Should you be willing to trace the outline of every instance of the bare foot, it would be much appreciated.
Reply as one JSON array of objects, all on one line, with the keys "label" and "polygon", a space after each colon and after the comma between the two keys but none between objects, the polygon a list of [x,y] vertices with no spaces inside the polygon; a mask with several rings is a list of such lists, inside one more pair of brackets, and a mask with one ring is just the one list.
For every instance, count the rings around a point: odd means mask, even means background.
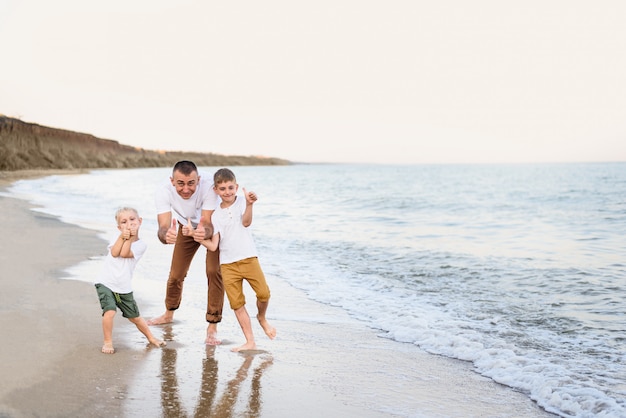
[{"label": "bare foot", "polygon": [[265,318],[261,318],[257,316],[257,318],[266,335],[271,339],[273,340],[276,336],[277,333],[275,328],[269,324],[269,323]]},{"label": "bare foot", "polygon": [[173,311],[166,311],[164,314],[158,317],[152,318],[146,321],[148,325],[161,325],[171,323],[173,322]]},{"label": "bare foot", "polygon": [[221,344],[221,340],[218,339],[216,334],[214,333],[207,333],[206,339],[205,342],[206,345],[217,345]]},{"label": "bare foot", "polygon": [[255,342],[249,342],[241,346],[231,349],[232,352],[238,352],[248,350],[254,350],[256,349],[256,345]]},{"label": "bare foot", "polygon": [[223,341],[218,338],[217,337],[217,333],[215,332],[207,332],[206,336],[206,340],[203,342],[207,345],[220,345]]},{"label": "bare foot", "polygon": [[101,349],[102,353],[107,354],[113,354],[115,353],[115,349],[113,347],[112,342],[105,342]]},{"label": "bare foot", "polygon": [[207,328],[207,333],[205,341],[206,346],[207,345],[217,345],[221,344],[221,339],[220,341],[217,337],[217,325],[212,323],[210,323]]},{"label": "bare foot", "polygon": [[150,343],[156,347],[159,348],[165,347],[167,345],[165,341],[157,339],[152,339],[154,340],[150,340]]}]

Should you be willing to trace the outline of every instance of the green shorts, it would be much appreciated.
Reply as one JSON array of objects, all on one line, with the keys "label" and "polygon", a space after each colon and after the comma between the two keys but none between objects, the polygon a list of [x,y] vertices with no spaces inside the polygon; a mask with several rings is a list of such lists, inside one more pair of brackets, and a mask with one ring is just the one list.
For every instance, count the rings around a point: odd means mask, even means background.
[{"label": "green shorts", "polygon": [[120,294],[112,291],[107,287],[101,284],[95,284],[102,309],[102,314],[111,310],[116,311],[116,307],[119,308],[125,318],[136,318],[140,316],[139,310],[132,293]]}]

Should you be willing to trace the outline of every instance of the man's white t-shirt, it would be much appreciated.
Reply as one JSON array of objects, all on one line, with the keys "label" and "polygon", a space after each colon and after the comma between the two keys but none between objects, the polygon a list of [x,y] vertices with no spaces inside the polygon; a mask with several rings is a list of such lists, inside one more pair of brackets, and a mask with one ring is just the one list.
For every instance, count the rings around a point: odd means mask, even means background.
[{"label": "man's white t-shirt", "polygon": [[208,173],[199,173],[199,180],[195,193],[188,199],[184,199],[176,192],[176,188],[169,179],[156,189],[155,200],[157,214],[172,212],[175,219],[183,225],[187,225],[187,219],[190,218],[194,229],[200,221],[202,210],[215,210],[219,203],[219,199],[213,188],[212,178]]}]

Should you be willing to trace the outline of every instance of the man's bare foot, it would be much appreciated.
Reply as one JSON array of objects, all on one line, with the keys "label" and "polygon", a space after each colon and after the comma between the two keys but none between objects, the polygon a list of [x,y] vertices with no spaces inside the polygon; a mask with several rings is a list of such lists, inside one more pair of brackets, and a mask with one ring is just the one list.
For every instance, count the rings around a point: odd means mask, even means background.
[{"label": "man's bare foot", "polygon": [[221,340],[218,339],[216,333],[207,333],[206,339],[205,340],[205,344],[208,345],[213,345],[213,346],[221,344]]},{"label": "man's bare foot", "polygon": [[167,345],[165,341],[157,339],[152,339],[154,340],[150,340],[150,344],[154,345],[155,347],[160,348],[164,347]]},{"label": "man's bare foot", "polygon": [[265,318],[261,318],[257,316],[257,318],[261,326],[268,337],[273,340],[276,336],[277,333],[275,328],[269,324],[269,323]]},{"label": "man's bare foot", "polygon": [[148,325],[161,325],[171,323],[173,322],[173,317],[174,315],[173,311],[166,311],[164,314],[158,317],[152,318],[146,321]]},{"label": "man's bare foot", "polygon": [[207,328],[207,333],[205,341],[206,346],[207,345],[217,345],[221,344],[221,339],[220,341],[217,337],[217,324],[210,323]]},{"label": "man's bare foot", "polygon": [[241,346],[231,349],[232,352],[238,352],[248,350],[254,350],[256,349],[256,345],[255,342],[247,342],[247,343]]},{"label": "man's bare foot", "polygon": [[113,347],[112,342],[105,342],[101,349],[102,353],[107,354],[113,354],[115,353],[115,349]]}]

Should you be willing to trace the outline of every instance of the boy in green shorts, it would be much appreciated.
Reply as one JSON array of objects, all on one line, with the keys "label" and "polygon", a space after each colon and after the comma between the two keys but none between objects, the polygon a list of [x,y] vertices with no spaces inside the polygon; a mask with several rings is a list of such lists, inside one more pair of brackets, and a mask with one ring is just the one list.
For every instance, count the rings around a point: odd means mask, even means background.
[{"label": "boy in green shorts", "polygon": [[149,341],[153,346],[162,347],[167,343],[154,337],[143,317],[141,317],[136,303],[133,296],[131,281],[136,264],[146,251],[147,247],[146,243],[139,239],[138,233],[142,220],[134,208],[124,207],[117,210],[115,216],[120,235],[108,244],[108,253],[104,261],[104,266],[95,284],[102,309],[102,325],[104,337],[104,342],[101,352],[107,354],[111,354],[115,352],[112,341],[114,317],[119,307],[124,317],[129,319]]}]

